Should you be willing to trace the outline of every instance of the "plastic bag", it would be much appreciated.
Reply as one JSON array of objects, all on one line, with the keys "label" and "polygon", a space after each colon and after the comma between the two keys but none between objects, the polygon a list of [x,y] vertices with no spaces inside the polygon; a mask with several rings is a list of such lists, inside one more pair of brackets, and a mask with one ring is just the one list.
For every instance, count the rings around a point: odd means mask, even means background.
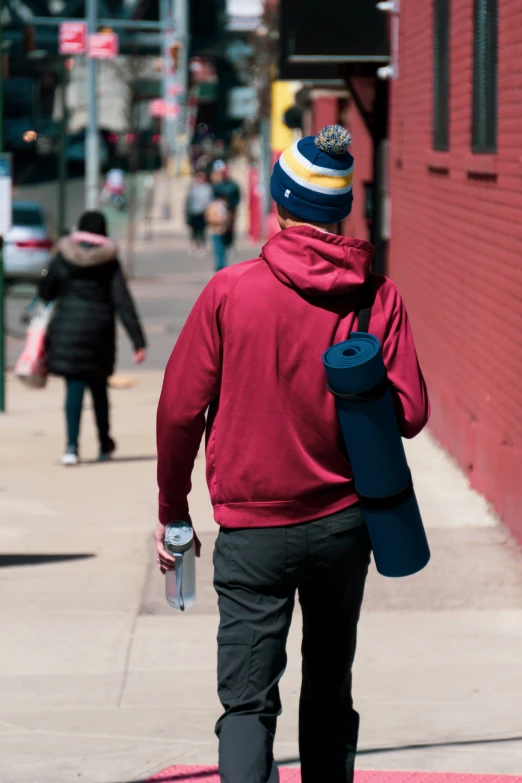
[{"label": "plastic bag", "polygon": [[54,307],[52,303],[46,304],[42,302],[37,306],[35,313],[31,319],[24,348],[14,368],[14,374],[23,382],[33,388],[41,388],[45,387],[47,380],[46,341],[46,335]]}]

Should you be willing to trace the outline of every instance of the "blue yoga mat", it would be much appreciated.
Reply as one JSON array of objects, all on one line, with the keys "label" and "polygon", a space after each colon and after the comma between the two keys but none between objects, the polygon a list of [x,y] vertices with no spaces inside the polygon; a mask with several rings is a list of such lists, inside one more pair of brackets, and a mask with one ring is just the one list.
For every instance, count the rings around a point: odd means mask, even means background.
[{"label": "blue yoga mat", "polygon": [[[336,396],[337,411],[352,470],[372,543],[377,570],[384,576],[393,577],[408,576],[424,568],[430,559],[430,551],[414,491],[391,395],[386,382],[386,372],[379,341],[373,334],[353,332],[348,341],[334,345],[324,353],[323,360],[330,389]],[[351,396],[358,399],[343,399],[337,395]]]}]

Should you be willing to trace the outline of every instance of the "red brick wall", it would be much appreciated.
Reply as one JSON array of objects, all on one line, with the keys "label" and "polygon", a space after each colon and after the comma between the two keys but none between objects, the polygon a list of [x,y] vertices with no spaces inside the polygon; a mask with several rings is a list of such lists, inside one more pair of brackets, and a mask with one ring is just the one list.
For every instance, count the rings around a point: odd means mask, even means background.
[{"label": "red brick wall", "polygon": [[352,142],[350,150],[355,159],[353,189],[354,201],[351,214],[345,222],[343,229],[343,234],[370,241],[370,235],[368,223],[365,218],[365,192],[363,182],[373,180],[373,143],[362,118],[354,103],[350,101],[347,113],[346,125],[352,135]]},{"label": "red brick wall", "polygon": [[339,123],[339,99],[334,95],[323,95],[319,94],[314,96],[312,114],[312,128],[311,133],[315,135],[324,127],[328,125]]},{"label": "red brick wall", "polygon": [[433,410],[431,428],[468,474],[472,485],[487,497],[512,531],[522,540],[522,64],[522,9],[518,0],[499,0],[499,127],[497,156],[472,155],[470,134],[472,110],[473,0],[454,0],[451,4],[450,153],[432,151],[432,3],[404,0],[401,5],[400,78],[392,84],[391,156],[392,232],[390,247],[390,273],[401,289],[413,323],[419,355],[428,381]]}]

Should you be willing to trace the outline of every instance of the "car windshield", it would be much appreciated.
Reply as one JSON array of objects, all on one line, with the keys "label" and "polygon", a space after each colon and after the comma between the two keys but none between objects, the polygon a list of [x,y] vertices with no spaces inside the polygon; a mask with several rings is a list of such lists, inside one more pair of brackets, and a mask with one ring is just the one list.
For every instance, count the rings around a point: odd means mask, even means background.
[{"label": "car windshield", "polygon": [[35,207],[20,205],[13,205],[13,226],[43,227],[45,224],[44,217],[41,211]]}]

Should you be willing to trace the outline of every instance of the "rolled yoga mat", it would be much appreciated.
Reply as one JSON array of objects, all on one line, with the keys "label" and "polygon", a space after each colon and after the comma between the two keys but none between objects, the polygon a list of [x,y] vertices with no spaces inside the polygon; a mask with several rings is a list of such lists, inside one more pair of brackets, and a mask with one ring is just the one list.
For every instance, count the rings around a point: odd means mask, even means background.
[{"label": "rolled yoga mat", "polygon": [[329,389],[335,395],[337,411],[362,508],[371,538],[376,566],[380,574],[390,577],[401,577],[413,574],[425,567],[430,558],[430,551],[414,491],[386,374],[379,341],[374,335],[353,331],[348,341],[334,345],[322,355]]}]

